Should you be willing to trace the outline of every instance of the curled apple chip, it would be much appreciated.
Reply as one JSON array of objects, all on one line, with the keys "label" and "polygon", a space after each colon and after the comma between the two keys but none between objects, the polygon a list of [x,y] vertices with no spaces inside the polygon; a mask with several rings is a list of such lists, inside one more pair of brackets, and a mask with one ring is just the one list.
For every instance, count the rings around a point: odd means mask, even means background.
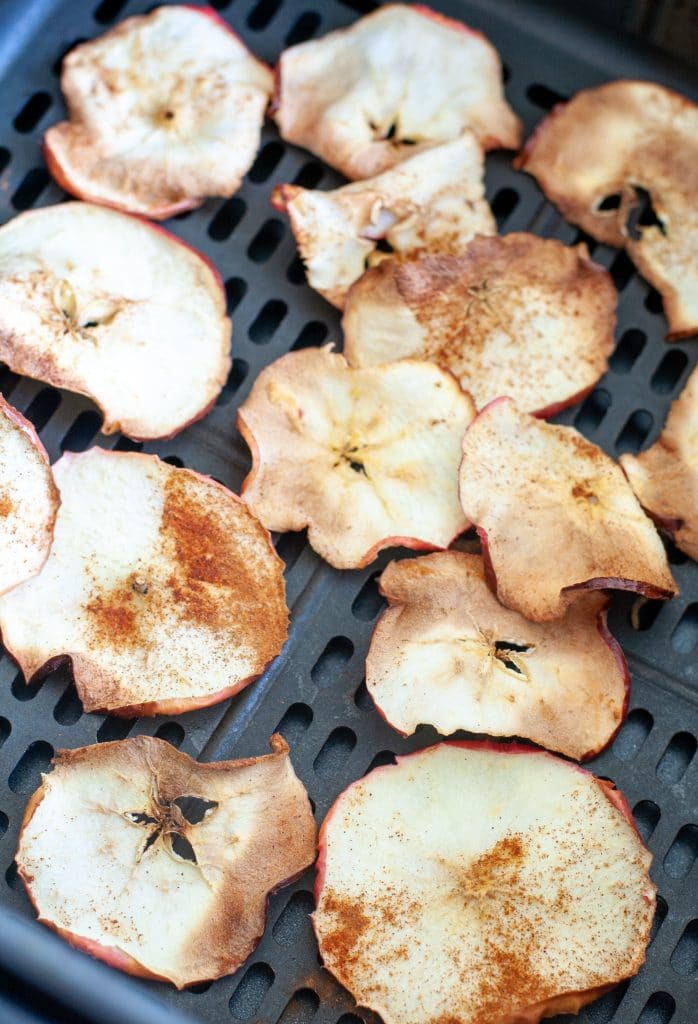
[{"label": "curled apple chip", "polygon": [[428,363],[408,360],[368,370],[349,369],[344,358],[326,349],[300,351],[284,356],[262,371],[238,413],[238,427],[252,450],[253,467],[243,486],[242,495],[267,529],[280,531],[308,529],[309,544],[335,568],[359,568],[371,562],[382,548],[399,545],[415,548],[444,548],[467,526],[458,501],[457,483],[460,441],[474,414],[473,404],[451,375]]},{"label": "curled apple chip", "polygon": [[60,501],[47,454],[32,424],[0,395],[0,595],[36,575],[41,569],[47,559],[53,538],[55,521]]},{"label": "curled apple chip", "polygon": [[659,438],[650,448],[636,456],[627,454],[621,456],[620,462],[641,504],[660,528],[671,534],[677,545],[692,558],[698,560],[698,371],[694,370],[679,398],[672,404],[666,424]]},{"label": "curled apple chip", "polygon": [[345,355],[352,366],[374,365],[405,357],[427,358],[451,370],[479,407],[502,395],[513,397],[521,409],[548,416],[583,397],[606,371],[612,347],[617,295],[609,273],[589,260],[586,246],[569,247],[522,232],[500,237],[475,237],[458,255],[433,255],[410,261],[386,260],[364,274],[349,290],[344,308]]},{"label": "curled apple chip", "polygon": [[281,563],[265,530],[242,501],[219,484],[190,470],[173,467],[150,454],[109,452],[94,448],[80,454],[67,453],[53,468],[61,499],[51,554],[39,575],[0,598],[0,627],[5,646],[19,664],[28,682],[41,677],[65,659],[71,664],[77,690],[85,709],[129,716],[178,713],[219,702],[251,683],[280,651],[286,639],[288,617]]},{"label": "curled apple chip", "polygon": [[581,761],[599,752],[613,738],[624,716],[629,690],[629,676],[622,650],[606,628],[607,597],[597,592],[582,595],[567,611],[563,619],[553,623],[533,623],[499,604],[487,585],[482,559],[476,555],[451,551],[390,563],[380,578],[380,589],[391,605],[376,625],[366,663],[366,686],[388,722],[404,734],[412,734],[420,724],[433,724],[444,736],[461,729],[474,733],[522,737]]},{"label": "curled apple chip", "polygon": [[314,924],[324,964],[361,1004],[379,1013],[385,1024],[431,1024],[439,1020],[464,1024],[535,1024],[543,1017],[575,1012],[618,982],[637,973],[645,958],[657,893],[648,873],[651,856],[637,833],[624,797],[609,784],[559,758],[527,747],[476,743],[442,743],[377,769],[345,790],[330,810],[321,829]]},{"label": "curled apple chip", "polygon": [[698,328],[698,104],[656,83],[623,80],[579,92],[569,103],[559,105],[539,126],[516,163],[534,176],[542,189],[568,219],[601,242],[625,248],[644,277],[661,293],[669,326],[669,338],[680,338],[697,332]]},{"label": "curled apple chip", "polygon": [[669,598],[678,592],[659,536],[634,495],[620,467],[572,427],[550,425],[519,411],[512,400],[503,397],[490,403],[475,419],[463,438],[463,458],[460,470],[460,498],[465,515],[478,527],[489,579],[500,601],[536,623],[561,618],[582,589],[616,589],[636,591],[650,598]]},{"label": "curled apple chip", "polygon": [[232,196],[257,154],[264,115],[274,85],[270,69],[255,58],[216,12],[185,5],[160,6],[147,15],[128,18],[101,37],[75,47],[62,62],[61,83],[70,119],[50,127],[43,142],[49,169],[61,187],[81,198],[160,220],[199,206],[207,196]]},{"label": "curled apple chip", "polygon": [[520,144],[521,123],[504,99],[501,64],[497,51],[481,33],[420,5],[389,4],[346,28],[289,48],[282,53],[278,67],[278,81],[274,115],[283,139],[307,148],[351,179],[367,178],[384,171],[429,145],[451,141],[470,129],[484,148],[515,148]]},{"label": "curled apple chip", "polygon": [[231,322],[226,315],[225,293],[218,273],[201,255],[170,234],[139,219],[87,203],[69,202],[24,213],[0,228],[0,359],[14,371],[90,397],[104,414],[103,433],[121,431],[140,440],[171,436],[207,412],[225,384],[230,367]]},{"label": "curled apple chip", "polygon": [[287,213],[311,286],[338,308],[343,306],[347,290],[370,267],[386,258],[386,250],[408,256],[428,252],[457,252],[476,234],[490,235],[496,232],[495,222],[484,194],[482,153],[474,137],[468,132],[456,141],[432,148],[371,179],[352,183],[330,191],[309,190],[296,185],[282,185],[274,190],[273,199],[276,206]]},{"label": "curled apple chip", "polygon": [[128,973],[171,982],[179,988],[232,973],[252,952],[264,932],[268,894],[290,881],[314,861],[316,831],[307,793],[295,774],[284,739],[275,734],[270,755],[210,764],[197,762],[164,741],[148,736],[61,751],[29,802],[22,823],[16,860],[19,874],[41,921],[77,947]]}]

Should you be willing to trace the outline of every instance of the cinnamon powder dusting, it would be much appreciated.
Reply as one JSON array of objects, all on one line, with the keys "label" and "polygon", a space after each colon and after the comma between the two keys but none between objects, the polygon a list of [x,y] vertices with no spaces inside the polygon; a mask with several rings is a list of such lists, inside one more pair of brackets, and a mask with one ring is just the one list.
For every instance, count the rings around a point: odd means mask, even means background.
[{"label": "cinnamon powder dusting", "polygon": [[174,473],[167,478],[161,527],[166,545],[173,544],[177,567],[166,580],[166,584],[183,618],[217,629],[227,629],[232,637],[254,644],[264,662],[274,656],[286,634],[285,605],[282,582],[271,561],[259,554],[259,545],[255,543],[246,512],[230,499],[224,506],[217,494],[215,501],[192,485],[191,479]]},{"label": "cinnamon powder dusting", "polygon": [[322,934],[322,949],[323,957],[333,964],[333,969],[341,968],[342,965],[354,964],[359,960],[359,954],[356,948],[364,934],[371,925],[371,920],[361,909],[358,903],[348,899],[339,897],[331,892],[323,898],[323,913],[334,916],[334,926]]},{"label": "cinnamon powder dusting", "polygon": [[131,577],[107,592],[99,593],[86,604],[85,608],[90,617],[90,625],[97,639],[115,647],[135,645],[141,641],[141,634],[138,623],[138,610],[135,603]]},{"label": "cinnamon powder dusting", "polygon": [[526,850],[521,835],[511,834],[505,836],[469,866],[469,887],[473,895],[495,899],[498,911],[487,915],[489,933],[485,936],[482,958],[483,967],[477,979],[477,995],[474,1001],[478,1008],[471,1024],[488,1024],[507,1008],[516,1009],[533,1005],[550,995],[550,985],[531,967],[529,954],[536,946],[535,910],[531,918],[520,913],[522,900],[529,887],[521,872]]},{"label": "cinnamon powder dusting", "polygon": [[268,556],[249,525],[249,514],[231,499],[222,501],[217,486],[215,495],[208,494],[187,474],[183,480],[177,471],[166,480],[159,549],[153,550],[151,559],[107,590],[97,590],[85,605],[90,630],[98,644],[114,648],[149,647],[154,631],[173,616],[226,634],[226,644],[251,646],[263,664],[274,657],[286,636],[287,616],[282,577],[272,557]]},{"label": "cinnamon powder dusting", "polygon": [[550,985],[531,968],[528,955],[514,952],[515,944],[521,945],[521,936],[517,937],[503,926],[499,935],[496,928],[494,937],[485,941],[484,960],[487,966],[478,980],[478,1012],[473,1019],[473,1024],[489,1024],[500,1016],[505,1008],[524,1009],[542,1002],[553,994]]},{"label": "cinnamon powder dusting", "polygon": [[506,835],[467,867],[464,878],[468,890],[475,894],[486,894],[499,891],[503,885],[508,886],[518,878],[518,869],[524,858],[525,847],[521,837],[517,835]]},{"label": "cinnamon powder dusting", "polygon": [[0,494],[0,517],[4,518],[10,515],[15,510],[15,506],[8,494]]}]

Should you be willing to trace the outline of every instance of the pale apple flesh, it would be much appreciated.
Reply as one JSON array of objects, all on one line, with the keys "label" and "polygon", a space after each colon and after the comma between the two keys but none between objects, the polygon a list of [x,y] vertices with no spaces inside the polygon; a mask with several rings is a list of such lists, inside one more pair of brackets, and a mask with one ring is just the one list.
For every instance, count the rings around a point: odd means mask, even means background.
[{"label": "pale apple flesh", "polygon": [[366,687],[387,721],[404,734],[413,734],[420,724],[432,724],[444,736],[459,729],[496,736],[518,736],[581,761],[595,755],[609,743],[620,726],[627,708],[630,680],[623,653],[606,626],[606,595],[592,593],[581,596],[560,620],[551,624],[533,623],[499,604],[486,583],[482,558],[476,555],[451,551],[390,563],[381,576],[379,588],[390,604],[376,625],[366,661]]},{"label": "pale apple flesh", "polygon": [[689,336],[698,330],[698,181],[694,170],[698,161],[698,106],[688,98],[658,84],[640,81],[616,81],[579,92],[570,102],[557,106],[535,131],[516,163],[534,176],[544,192],[569,220],[603,243],[625,247],[641,274],[659,291],[663,299],[671,340]]},{"label": "pale apple flesh", "polygon": [[673,402],[664,428],[658,440],[646,450],[637,455],[626,454],[621,456],[620,462],[640,502],[659,527],[671,535],[678,547],[694,559],[698,557],[698,374],[694,369],[677,400]]},{"label": "pale apple flesh", "polygon": [[543,1016],[576,1011],[618,982],[637,973],[645,958],[657,893],[648,873],[651,858],[627,812],[602,781],[557,757],[517,745],[472,742],[442,744],[399,759],[397,764],[377,769],[345,790],[330,810],[321,829],[314,926],[324,964],[361,1004],[377,1012],[386,1024],[422,1024],[447,1019],[469,1024],[536,1024]]},{"label": "pale apple flesh", "polygon": [[63,189],[80,198],[161,220],[200,205],[207,196],[232,196],[257,154],[264,115],[273,87],[272,71],[249,52],[237,35],[213,12],[185,4],[157,8],[146,15],[129,18],[99,38],[77,46],[63,61],[61,83],[71,118],[47,130],[43,145],[49,169]]},{"label": "pale apple flesh", "polygon": [[53,537],[55,520],[60,502],[58,491],[54,482],[47,454],[32,424],[0,394],[0,595],[33,577],[40,571],[48,556]]},{"label": "pale apple flesh", "polygon": [[521,123],[503,98],[501,59],[484,35],[421,5],[388,4],[348,27],[284,50],[278,65],[274,115],[283,139],[307,148],[351,179],[364,179],[380,173],[432,145],[452,141],[470,129],[483,148],[517,148],[521,135]]},{"label": "pale apple flesh", "polygon": [[287,745],[280,736],[271,737],[272,754],[241,760],[202,765],[156,737],[141,737],[60,752],[28,804],[21,828],[16,860],[19,874],[40,919],[73,945],[127,973],[170,982],[179,988],[230,974],[249,956],[264,932],[268,895],[298,875],[314,860],[316,830],[307,794],[294,772]]},{"label": "pale apple flesh", "polygon": [[474,136],[468,131],[457,140],[427,149],[377,176],[328,191],[312,190],[287,184],[278,187],[273,194],[274,205],[287,213],[311,286],[337,307],[343,307],[348,289],[366,270],[386,258],[385,247],[403,257],[435,252],[457,252],[476,235],[493,235],[496,231],[496,223],[484,195],[484,156]]},{"label": "pale apple flesh", "polygon": [[524,233],[512,233],[502,237],[475,237],[456,255],[435,255],[413,260],[386,260],[365,273],[350,289],[343,309],[344,353],[352,366],[376,365],[403,357],[426,358],[450,370],[480,408],[501,394],[513,398],[521,409],[545,417],[579,400],[608,369],[608,358],[613,349],[617,294],[609,273],[590,260],[586,246],[566,247],[559,242]]},{"label": "pale apple flesh", "polygon": [[460,471],[460,497],[465,516],[477,526],[489,578],[501,603],[538,623],[561,618],[581,591],[589,589],[624,589],[666,600],[677,592],[661,540],[634,495],[620,467],[573,428],[548,424],[520,411],[509,398],[500,398],[486,405],[465,433]]},{"label": "pale apple flesh", "polygon": [[409,361],[357,371],[348,367],[343,357],[326,349],[292,352],[263,369],[238,414],[238,427],[252,450],[253,467],[242,488],[242,496],[267,529],[280,531],[308,529],[309,544],[336,568],[358,568],[371,562],[382,548],[398,544],[419,548],[444,548],[468,526],[458,503],[457,484],[460,438],[474,414],[473,404],[450,375],[427,362]]},{"label": "pale apple flesh", "polygon": [[230,369],[231,326],[220,276],[206,259],[165,230],[137,218],[89,204],[72,202],[23,213],[0,228],[0,359],[14,371],[93,398],[104,415],[103,433],[122,431],[130,437],[146,439],[170,437],[208,411],[224,386]]},{"label": "pale apple flesh", "polygon": [[125,715],[175,714],[216,703],[234,694],[254,680],[279,653],[286,639],[288,618],[281,560],[276,555],[269,535],[242,500],[217,483],[188,470],[171,466],[152,455],[108,452],[94,448],[83,454],[67,454],[53,467],[62,502],[51,553],[40,574],[0,599],[0,627],[5,645],[28,681],[43,676],[64,659],[70,662],[78,693],[86,710]]}]

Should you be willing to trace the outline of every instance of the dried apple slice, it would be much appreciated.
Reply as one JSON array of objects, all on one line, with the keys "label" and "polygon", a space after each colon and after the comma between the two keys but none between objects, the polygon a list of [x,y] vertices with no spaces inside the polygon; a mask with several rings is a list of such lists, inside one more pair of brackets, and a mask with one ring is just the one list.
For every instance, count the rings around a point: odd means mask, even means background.
[{"label": "dried apple slice", "polygon": [[522,126],[503,96],[501,63],[496,50],[482,34],[421,5],[389,4],[347,28],[285,50],[280,57],[274,115],[283,138],[310,150],[352,179],[366,178],[382,172],[431,144],[451,141],[470,128],[483,148],[517,148]]},{"label": "dried apple slice", "polygon": [[93,398],[104,416],[103,433],[122,431],[132,437],[148,439],[171,436],[207,412],[222,389],[229,371],[231,323],[227,317],[224,287],[214,267],[176,237],[137,218],[86,203],[71,202],[24,213],[0,228],[0,359],[17,372]]},{"label": "dried apple slice", "polygon": [[230,28],[214,11],[186,5],[163,6],[144,16],[130,17],[98,39],[77,46],[64,58],[60,81],[70,118],[48,129],[43,145],[49,169],[60,186],[78,197],[160,220],[199,206],[207,196],[231,196],[239,187],[259,148],[261,128],[274,80],[270,69],[254,57]]},{"label": "dried apple slice", "polygon": [[500,237],[475,237],[459,255],[428,256],[414,261],[386,260],[366,273],[349,289],[344,308],[345,355],[352,366],[369,366],[404,357],[427,358],[452,371],[480,408],[499,395],[511,396],[522,409],[547,417],[584,397],[606,370],[612,349],[617,295],[609,273],[590,261],[586,246],[569,247],[522,232]]},{"label": "dried apple slice", "polygon": [[58,491],[54,482],[47,454],[32,424],[0,395],[0,595],[38,574],[48,557],[53,537],[55,520],[60,502]]},{"label": "dried apple slice", "polygon": [[464,513],[478,528],[491,584],[501,602],[536,623],[561,618],[583,589],[616,589],[636,591],[650,598],[669,598],[678,592],[659,536],[634,495],[620,467],[572,427],[550,425],[519,411],[509,398],[499,398],[489,404],[472,423],[463,440],[463,458],[460,471],[460,496]]},{"label": "dried apple slice", "polygon": [[635,974],[644,962],[657,894],[648,872],[651,856],[637,833],[625,798],[609,784],[559,758],[521,746],[474,743],[444,743],[399,759],[397,764],[379,768],[344,791],[330,810],[321,829],[314,924],[324,964],[361,1004],[379,1013],[385,1024],[424,1024],[445,1020],[468,1024],[535,1024],[543,1017],[575,1012],[620,981]]},{"label": "dried apple slice", "polygon": [[486,583],[482,559],[476,555],[451,551],[390,563],[380,578],[380,589],[391,605],[376,625],[366,662],[366,684],[379,710],[391,725],[404,734],[414,733],[419,724],[432,724],[445,736],[459,729],[492,735],[522,737],[581,761],[595,755],[613,738],[624,716],[629,692],[629,673],[620,647],[608,631],[605,610],[609,600],[601,593],[582,594],[558,623],[535,624],[499,604]]},{"label": "dried apple slice", "polygon": [[0,599],[0,626],[5,647],[18,662],[28,682],[41,677],[65,659],[70,662],[79,696],[87,711],[102,711],[128,716],[178,713],[222,701],[250,683],[280,651],[286,638],[288,617],[281,562],[274,550],[268,533],[239,498],[207,477],[162,462],[154,455],[109,452],[94,448],[80,454],[67,453],[53,468],[61,499],[51,554],[40,574]]},{"label": "dried apple slice", "polygon": [[650,448],[636,456],[627,454],[621,456],[620,463],[642,505],[659,527],[671,535],[680,549],[694,559],[698,559],[698,371],[694,370],[679,398],[672,404],[665,427],[659,438]]},{"label": "dried apple slice", "polygon": [[496,232],[495,222],[484,194],[482,153],[474,137],[469,132],[456,141],[432,148],[373,178],[328,191],[308,190],[295,185],[281,185],[273,191],[273,203],[287,213],[311,286],[338,308],[343,306],[347,290],[370,267],[386,258],[386,249],[404,255],[414,255],[424,252],[457,252],[476,234],[490,235]]},{"label": "dried apple slice", "polygon": [[662,294],[671,339],[689,336],[698,330],[698,127],[698,106],[685,97],[656,83],[622,80],[579,92],[569,103],[558,105],[536,130],[516,163],[533,175],[546,195],[557,205],[565,216],[593,237],[608,244],[625,247],[641,273]]},{"label": "dried apple slice", "polygon": [[451,375],[426,362],[408,361],[362,370],[349,369],[344,358],[327,348],[287,354],[263,370],[238,414],[238,425],[253,454],[253,467],[243,486],[242,495],[267,529],[280,531],[308,529],[308,541],[320,555],[336,568],[358,568],[371,562],[382,548],[395,545],[429,549],[446,547],[467,525],[458,502],[457,483],[460,441],[474,414],[473,404]]},{"label": "dried apple slice", "polygon": [[19,874],[41,921],[77,947],[130,974],[172,982],[179,988],[232,973],[252,952],[264,932],[268,894],[293,879],[314,861],[316,829],[307,794],[294,772],[285,740],[273,735],[271,755],[210,764],[199,763],[160,739],[145,736],[60,752],[28,804],[21,827],[16,860]]}]

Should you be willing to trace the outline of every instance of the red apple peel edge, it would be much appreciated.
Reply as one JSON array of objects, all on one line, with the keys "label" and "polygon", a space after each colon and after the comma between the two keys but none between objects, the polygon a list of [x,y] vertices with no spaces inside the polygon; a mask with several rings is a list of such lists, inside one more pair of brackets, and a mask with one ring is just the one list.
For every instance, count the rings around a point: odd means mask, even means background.
[{"label": "red apple peel edge", "polygon": [[34,575],[38,575],[48,559],[52,546],[56,520],[61,504],[60,493],[54,479],[48,454],[32,422],[6,400],[0,392],[0,415],[3,414],[26,436],[49,470],[52,511],[48,525],[51,537],[51,543],[41,564],[41,568]]},{"label": "red apple peel edge", "polygon": [[[470,524],[466,522],[464,526],[458,530],[447,544],[441,547],[414,537],[390,536],[382,539],[375,544],[364,554],[359,562],[352,568],[361,569],[372,563],[382,550],[392,547],[402,547],[412,550],[427,551],[431,552],[446,550],[453,541],[469,528]],[[252,457],[252,467],[243,481],[241,487],[241,497],[244,502],[244,494],[252,484],[259,471],[261,463],[259,449],[255,439],[246,423],[242,414],[238,410],[236,424],[239,432],[249,447]],[[301,532],[298,530],[290,532]]]},{"label": "red apple peel edge", "polygon": [[[147,980],[158,981],[172,984],[181,991],[193,985],[218,979],[199,979],[184,986],[178,986],[166,978],[150,971],[137,960],[117,947],[108,947],[94,940],[78,935],[70,930],[61,928],[41,916],[31,889],[33,878],[17,864],[17,873],[23,884],[28,898],[36,914],[39,922],[53,931],[75,949],[127,974]],[[276,884],[267,894],[265,904],[262,931],[255,939],[249,954],[244,963],[256,948],[264,934],[268,922],[269,904],[272,896],[281,889],[295,882],[308,869],[303,869]],[[18,835],[18,846],[21,841],[24,833],[42,799],[44,785],[43,780],[27,802]],[[291,749],[280,734],[273,734],[270,742],[272,754],[284,751],[288,755]],[[258,759],[253,757],[245,759],[237,759],[238,763],[253,762]],[[215,769],[219,766],[216,762],[207,766]],[[57,756],[63,751],[59,750],[52,760],[54,764]]]},{"label": "red apple peel edge", "polygon": [[[69,176],[58,160],[44,134],[41,144],[41,149],[50,174],[61,189],[79,199],[101,205],[125,213],[130,212],[120,204],[99,199],[86,192],[77,190],[72,184]],[[254,61],[267,71],[275,70],[251,52],[241,37],[214,8],[207,5],[201,6],[189,3],[178,5],[208,18],[238,41]],[[205,203],[205,197],[193,197],[183,199],[175,203],[164,204],[151,210],[147,217],[143,214],[139,215],[142,219],[158,221],[169,219],[179,214],[196,209]],[[208,258],[199,253],[201,257],[215,269]],[[83,44],[71,48],[71,52]],[[216,269],[215,274],[220,277]]]},{"label": "red apple peel edge", "polygon": [[[207,266],[220,292],[224,311],[223,320],[230,322],[232,335],[232,321],[227,312],[227,298],[223,278],[217,267],[209,257],[162,225],[151,221],[145,215],[132,213],[106,203],[95,203],[91,205],[104,206],[122,215],[136,220],[144,226],[165,236],[168,241],[178,244],[198,258]],[[154,440],[167,441],[172,439],[185,429],[207,416],[215,406],[219,396],[220,390],[209,402],[190,419],[172,432],[166,435],[145,438],[130,434],[125,435],[139,442]],[[103,420],[100,430],[105,436],[122,431],[120,422],[112,422],[108,419],[103,405],[92,395],[84,395],[94,404],[101,414]],[[28,424],[29,428],[33,431],[38,441],[38,436],[32,425]],[[43,446],[39,440],[39,444],[43,451]],[[231,357],[229,352],[228,357],[229,363]],[[23,376],[29,376],[26,372]]]},{"label": "red apple peel edge", "polygon": [[186,3],[179,5],[185,8],[208,18],[235,38],[244,48],[253,59],[267,71],[272,71],[273,68],[254,54],[249,48],[243,39],[227,21],[222,16],[219,12],[209,5],[200,6],[192,3]]},{"label": "red apple peel edge", "polygon": [[[589,760],[603,752],[613,743],[627,716],[629,705],[631,689],[631,678],[628,665],[621,646],[608,627],[607,620],[607,607],[610,599],[607,599],[606,604],[599,612],[596,624],[599,634],[613,655],[623,680],[624,688],[624,697],[619,720],[617,727],[603,744],[584,753],[579,759],[582,763]],[[399,728],[389,720],[384,710],[373,695],[369,694],[378,713],[388,726],[402,737],[407,737],[412,734]],[[371,654],[371,650],[376,639],[376,630],[374,629],[367,654],[367,661]],[[538,749],[551,753],[542,745],[536,743],[532,749]],[[379,591],[382,596],[386,597],[379,580]],[[486,576],[488,570],[483,556],[483,562]],[[496,586],[491,588],[496,594]],[[558,752],[557,756],[566,757]],[[386,611],[390,611],[390,606]]]},{"label": "red apple peel edge", "polygon": [[184,199],[178,202],[153,208],[146,219],[144,214],[136,215],[122,205],[112,201],[107,201],[73,185],[67,172],[60,163],[45,135],[40,146],[49,171],[56,184],[64,191],[82,201],[88,202],[133,216],[139,216],[150,221],[165,220],[178,214],[196,209],[203,204],[204,198]]},{"label": "red apple peel edge", "polygon": [[[50,658],[25,678],[26,685],[30,686],[40,682],[53,672],[64,666],[68,667],[84,710],[89,713],[103,713],[122,718],[149,717],[157,715],[174,715],[210,706],[228,699],[260,677],[279,655],[271,659],[259,673],[255,673],[229,687],[225,687],[215,693],[199,698],[170,699],[125,706],[121,708],[106,708],[86,703],[80,686],[75,682],[72,653],[66,652]],[[186,470],[195,477],[218,490],[245,510],[256,522],[266,539],[270,553],[281,573],[284,601],[286,597],[286,587],[283,572],[286,566],[273,545],[270,531],[263,526],[243,499],[211,477],[190,469]],[[147,453],[111,451],[109,455],[143,458],[149,460],[153,457]],[[21,663],[10,647],[3,641],[6,653],[24,675]],[[66,451],[59,461],[72,461],[84,453]],[[288,638],[288,631],[284,643]]]},{"label": "red apple peel edge", "polygon": [[[550,758],[557,761],[564,761],[573,770],[592,777],[608,801],[629,824],[644,849],[648,849],[625,797],[613,783],[599,777],[586,768],[543,750],[515,742],[498,742],[488,739],[458,739],[435,743],[425,749],[396,757],[395,763],[401,762],[437,749],[441,745],[453,746],[467,750],[488,751],[499,754],[525,755]],[[581,998],[577,1010],[617,985],[620,980],[582,992],[571,992],[563,993],[523,1011],[527,1016],[531,1013],[530,1024],[538,1024],[542,1016],[550,1016],[560,1012],[568,1012],[567,998],[577,995]],[[348,785],[336,799],[324,816],[317,838],[318,848],[313,896],[316,906],[323,888],[326,865],[326,829],[340,801],[349,789],[358,784],[359,779]],[[316,942],[320,942],[313,911],[309,916]],[[643,893],[642,897],[649,906],[655,902],[655,893]],[[390,770],[394,765],[380,765],[367,774]],[[520,1014],[511,1020],[510,1024],[522,1024],[527,1019]]]},{"label": "red apple peel edge", "polygon": [[[561,595],[570,591],[614,589],[639,593],[649,598],[666,600],[674,597],[679,593],[678,586],[675,592],[645,582],[616,577],[597,577],[589,580],[583,581],[561,588]],[[486,581],[496,595],[497,592],[496,574],[491,559],[486,531],[475,523],[476,531],[481,542]],[[499,396],[482,407],[466,429],[463,441],[464,446],[470,429],[485,412],[499,403],[513,401],[509,396]],[[537,418],[541,418],[541,414],[534,414]],[[462,468],[465,455],[461,461]]]}]

